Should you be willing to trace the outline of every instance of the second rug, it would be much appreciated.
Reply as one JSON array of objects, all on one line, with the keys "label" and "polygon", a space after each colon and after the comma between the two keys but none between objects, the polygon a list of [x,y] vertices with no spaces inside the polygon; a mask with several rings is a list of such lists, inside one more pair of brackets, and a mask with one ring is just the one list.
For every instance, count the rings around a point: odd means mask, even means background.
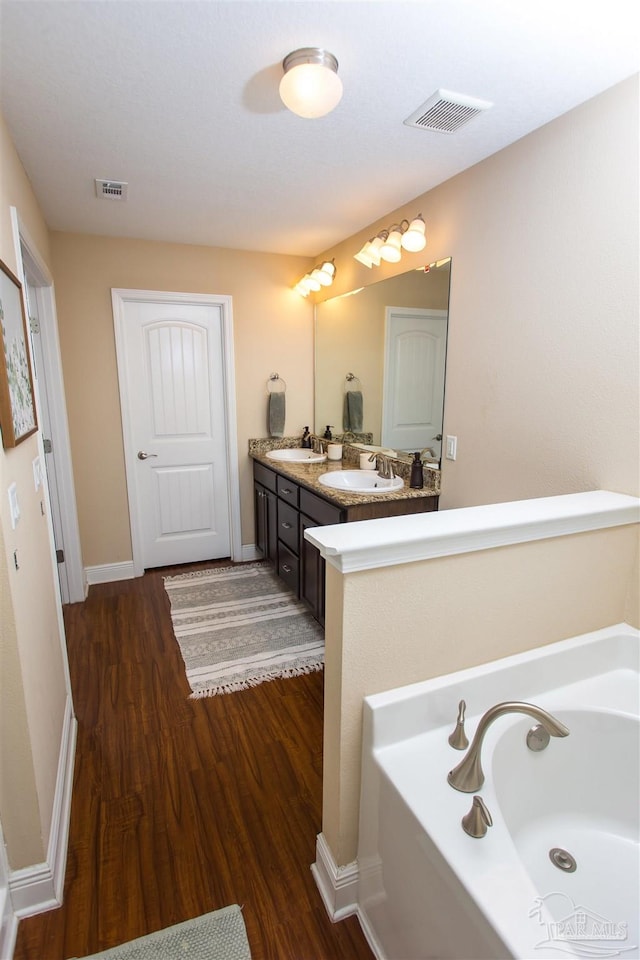
[{"label": "second rug", "polygon": [[202,697],[242,690],[273,679],[298,675],[322,669],[324,658],[324,632],[308,610],[287,588],[269,563],[260,562],[208,569],[164,579],[165,587],[170,600],[173,629],[180,647],[193,697]]}]

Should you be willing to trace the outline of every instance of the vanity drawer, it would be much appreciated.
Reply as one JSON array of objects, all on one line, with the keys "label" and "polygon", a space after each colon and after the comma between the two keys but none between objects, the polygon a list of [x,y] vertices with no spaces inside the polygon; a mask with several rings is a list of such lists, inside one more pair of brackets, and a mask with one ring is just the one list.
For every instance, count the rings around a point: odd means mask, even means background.
[{"label": "vanity drawer", "polygon": [[254,479],[263,486],[271,491],[276,492],[276,483],[277,475],[271,470],[259,463],[254,461]]},{"label": "vanity drawer", "polygon": [[297,507],[299,500],[299,486],[293,481],[279,475],[277,477],[277,492],[279,497]]},{"label": "vanity drawer", "polygon": [[343,513],[342,509],[316,496],[305,489],[300,489],[300,510],[319,525],[329,525],[342,522],[343,518]]},{"label": "vanity drawer", "polygon": [[287,585],[292,592],[298,595],[299,589],[299,558],[293,553],[280,541],[278,544],[278,573],[280,577]]},{"label": "vanity drawer", "polygon": [[297,509],[279,499],[277,506],[277,522],[278,538],[288,546],[290,550],[297,554],[298,546],[299,514]]}]

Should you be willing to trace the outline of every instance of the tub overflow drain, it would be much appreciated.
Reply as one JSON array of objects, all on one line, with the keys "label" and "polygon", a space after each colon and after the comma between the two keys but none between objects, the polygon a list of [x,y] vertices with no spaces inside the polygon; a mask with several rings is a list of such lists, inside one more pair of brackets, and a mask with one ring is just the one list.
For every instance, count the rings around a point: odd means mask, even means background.
[{"label": "tub overflow drain", "polygon": [[565,849],[556,847],[551,849],[549,852],[549,856],[553,864],[564,872],[575,872],[577,865],[575,858]]}]

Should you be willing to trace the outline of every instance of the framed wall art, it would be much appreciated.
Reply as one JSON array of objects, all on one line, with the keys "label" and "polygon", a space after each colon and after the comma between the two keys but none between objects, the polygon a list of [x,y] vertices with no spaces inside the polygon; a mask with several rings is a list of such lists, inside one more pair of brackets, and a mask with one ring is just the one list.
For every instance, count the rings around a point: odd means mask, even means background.
[{"label": "framed wall art", "polygon": [[14,447],[38,430],[37,425],[32,373],[28,345],[28,332],[21,283],[9,268],[0,260],[0,323],[2,330],[2,349],[0,353],[0,424],[4,449]]}]

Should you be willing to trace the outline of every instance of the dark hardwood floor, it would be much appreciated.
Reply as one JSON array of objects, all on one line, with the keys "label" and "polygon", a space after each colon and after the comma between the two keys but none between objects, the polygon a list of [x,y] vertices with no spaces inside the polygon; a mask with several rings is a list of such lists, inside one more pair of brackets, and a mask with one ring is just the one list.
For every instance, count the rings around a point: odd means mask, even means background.
[{"label": "dark hardwood floor", "polygon": [[372,955],[355,916],[333,925],[328,918],[309,869],[315,857],[315,840],[321,825],[323,673],[270,682],[239,693],[192,701],[171,623],[162,575],[182,572],[185,567],[147,572],[143,578],[91,587],[87,601],[64,608],[78,734],[64,903],[61,908],[20,921],[14,960],[57,960],[84,956],[233,903],[242,905],[253,960],[371,960]]}]

